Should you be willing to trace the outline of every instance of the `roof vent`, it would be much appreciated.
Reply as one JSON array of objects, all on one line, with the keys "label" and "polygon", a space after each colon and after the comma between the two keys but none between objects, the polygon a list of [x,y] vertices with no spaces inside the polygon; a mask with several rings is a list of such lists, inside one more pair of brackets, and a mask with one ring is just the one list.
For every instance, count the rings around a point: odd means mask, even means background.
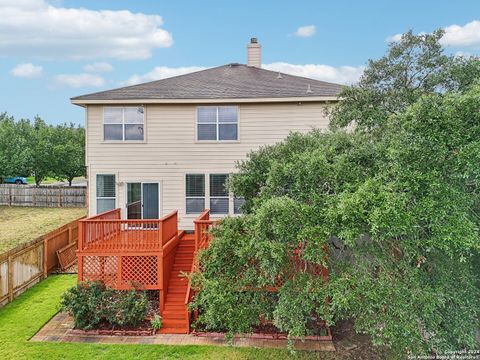
[{"label": "roof vent", "polygon": [[279,72],[278,71],[277,79],[282,79],[283,77],[281,73]]},{"label": "roof vent", "polygon": [[253,67],[261,68],[261,46],[258,42],[257,38],[252,38],[251,37],[250,42],[247,46],[247,65]]},{"label": "roof vent", "polygon": [[309,84],[308,84],[306,92],[307,94],[312,93],[311,85]]}]

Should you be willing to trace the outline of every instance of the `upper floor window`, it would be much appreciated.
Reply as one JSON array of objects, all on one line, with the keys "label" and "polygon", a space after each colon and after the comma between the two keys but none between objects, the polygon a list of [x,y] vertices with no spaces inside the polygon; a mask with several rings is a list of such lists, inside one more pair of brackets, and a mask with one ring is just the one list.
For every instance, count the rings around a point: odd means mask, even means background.
[{"label": "upper floor window", "polygon": [[206,106],[197,108],[197,140],[202,141],[233,141],[238,140],[238,120],[237,107],[233,106]]},{"label": "upper floor window", "polygon": [[131,141],[144,141],[144,106],[132,106],[122,107],[118,106],[116,107],[104,107],[103,121],[104,131],[104,140]]}]

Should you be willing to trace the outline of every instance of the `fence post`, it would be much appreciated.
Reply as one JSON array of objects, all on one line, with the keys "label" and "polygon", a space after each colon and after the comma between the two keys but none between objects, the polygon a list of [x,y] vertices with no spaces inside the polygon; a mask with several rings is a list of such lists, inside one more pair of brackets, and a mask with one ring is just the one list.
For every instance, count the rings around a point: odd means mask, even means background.
[{"label": "fence post", "polygon": [[71,244],[73,241],[73,235],[71,223],[70,223],[68,227],[68,244]]},{"label": "fence post", "polygon": [[12,257],[10,254],[8,257],[8,294],[9,302],[12,302],[13,300],[13,264]]},{"label": "fence post", "polygon": [[13,205],[12,204],[12,189],[9,185],[8,189],[9,191],[8,190],[9,194],[9,206]]},{"label": "fence post", "polygon": [[44,269],[43,272],[43,276],[45,279],[48,275],[48,268],[47,264],[48,260],[47,258],[48,250],[48,243],[47,238],[44,238],[43,241],[43,265]]}]

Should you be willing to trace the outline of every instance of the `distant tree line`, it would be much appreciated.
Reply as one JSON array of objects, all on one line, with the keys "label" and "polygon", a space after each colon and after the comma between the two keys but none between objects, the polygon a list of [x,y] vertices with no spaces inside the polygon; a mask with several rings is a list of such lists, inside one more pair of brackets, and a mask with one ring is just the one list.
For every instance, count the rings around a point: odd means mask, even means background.
[{"label": "distant tree line", "polygon": [[71,187],[73,178],[86,175],[84,162],[85,154],[85,133],[84,128],[73,124],[48,125],[40,117],[36,116],[33,121],[26,119],[17,120],[5,113],[0,113],[0,177],[19,176],[33,176],[38,187],[46,177],[52,177],[61,180],[67,180]]}]

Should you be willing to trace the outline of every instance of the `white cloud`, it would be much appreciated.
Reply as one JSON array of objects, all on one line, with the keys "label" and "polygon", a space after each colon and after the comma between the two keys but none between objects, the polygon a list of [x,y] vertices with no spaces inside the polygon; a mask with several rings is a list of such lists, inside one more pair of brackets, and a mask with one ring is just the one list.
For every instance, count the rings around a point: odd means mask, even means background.
[{"label": "white cloud", "polygon": [[[462,26],[456,24],[448,26],[444,28],[445,32],[443,36],[440,40],[441,44],[446,47],[455,47],[476,48],[480,48],[480,20],[474,20]],[[395,34],[395,35],[387,37],[386,42],[397,42],[401,40],[402,34]],[[422,32],[418,34],[425,34],[425,32]]]},{"label": "white cloud", "polygon": [[42,75],[43,70],[42,66],[33,65],[32,63],[21,63],[23,64],[19,64],[12,69],[11,72],[12,75],[17,77],[30,78],[38,77]]},{"label": "white cloud", "polygon": [[109,72],[113,70],[113,66],[110,64],[106,62],[95,62],[97,63],[88,64],[83,67],[84,72],[94,73]]},{"label": "white cloud", "polygon": [[358,81],[364,70],[364,66],[346,66],[336,67],[320,64],[309,64],[299,65],[282,62],[275,62],[277,63],[266,64],[262,66],[266,69],[276,71],[293,75],[306,77],[329,82],[349,85]]},{"label": "white cloud", "polygon": [[302,26],[298,28],[294,35],[298,37],[302,37],[304,38],[313,36],[316,32],[316,28],[315,25],[308,25],[306,26]]},{"label": "white cloud", "polygon": [[0,0],[0,55],[30,56],[49,59],[78,59],[101,58],[132,59],[143,59],[151,57],[153,49],[171,46],[173,42],[171,34],[162,28],[163,21],[161,16],[138,13],[133,13],[127,10],[116,11],[108,10],[91,10],[83,8],[68,8],[51,5],[45,0]]},{"label": "white cloud", "polygon": [[476,48],[480,47],[480,21],[474,20],[462,26],[456,25],[450,25],[445,28],[445,34],[441,40],[442,45],[446,46],[459,47],[472,47]]},{"label": "white cloud", "polygon": [[86,87],[100,87],[105,84],[105,80],[101,76],[85,73],[79,74],[61,74],[56,76],[55,79],[57,84],[69,87],[77,88]]},{"label": "white cloud", "polygon": [[187,67],[174,67],[158,66],[151,71],[142,75],[134,75],[121,84],[126,85],[134,85],[140,83],[162,79],[189,73],[206,69],[206,67],[193,66]]},{"label": "white cloud", "polygon": [[385,39],[385,41],[389,43],[392,42],[399,42],[401,40],[402,36],[402,34],[397,34],[390,36]]}]

